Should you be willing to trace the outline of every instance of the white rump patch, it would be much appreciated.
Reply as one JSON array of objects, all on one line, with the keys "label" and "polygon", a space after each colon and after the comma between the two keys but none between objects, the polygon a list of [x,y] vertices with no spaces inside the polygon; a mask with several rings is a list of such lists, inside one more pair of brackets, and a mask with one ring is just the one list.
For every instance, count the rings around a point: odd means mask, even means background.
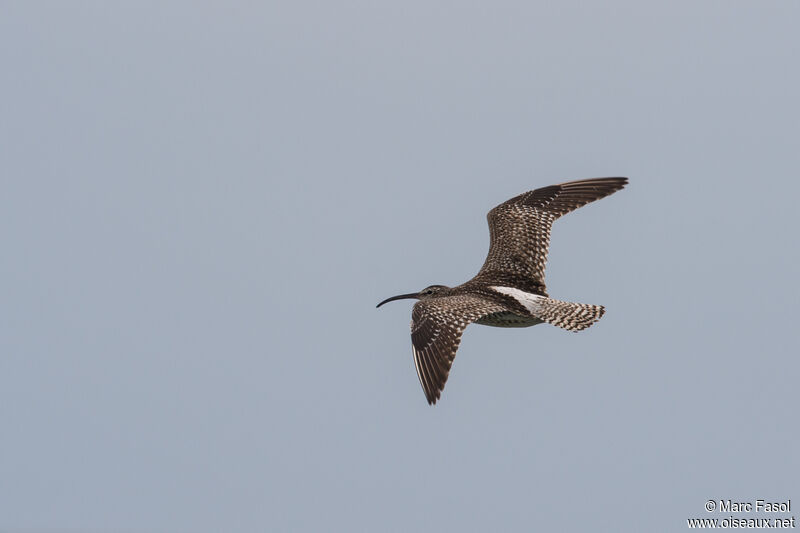
[{"label": "white rump patch", "polygon": [[526,292],[516,288],[492,286],[490,288],[500,293],[511,296],[527,309],[531,314],[535,316],[540,308],[540,301],[547,298],[542,296]]}]

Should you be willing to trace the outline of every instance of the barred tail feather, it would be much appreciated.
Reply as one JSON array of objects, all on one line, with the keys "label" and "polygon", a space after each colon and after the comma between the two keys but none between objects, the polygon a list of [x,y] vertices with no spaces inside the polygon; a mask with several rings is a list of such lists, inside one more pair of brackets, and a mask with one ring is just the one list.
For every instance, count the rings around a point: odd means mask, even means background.
[{"label": "barred tail feather", "polygon": [[548,298],[542,298],[537,303],[536,316],[541,319],[551,324],[570,331],[580,331],[589,327],[601,318],[604,313],[604,307],[597,305],[574,303],[560,301]]}]

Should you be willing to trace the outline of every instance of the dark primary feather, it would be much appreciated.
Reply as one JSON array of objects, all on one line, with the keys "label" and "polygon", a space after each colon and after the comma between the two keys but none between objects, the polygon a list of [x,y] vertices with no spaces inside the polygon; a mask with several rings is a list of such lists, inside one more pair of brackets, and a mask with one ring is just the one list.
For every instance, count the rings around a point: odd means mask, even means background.
[{"label": "dark primary feather", "polygon": [[623,188],[627,182],[627,178],[599,178],[574,181],[546,187],[521,194],[495,207],[487,215],[490,231],[490,248],[484,265],[471,282],[490,282],[495,285],[499,283],[546,296],[544,274],[548,252],[552,223],[559,217],[593,201],[603,198]]}]

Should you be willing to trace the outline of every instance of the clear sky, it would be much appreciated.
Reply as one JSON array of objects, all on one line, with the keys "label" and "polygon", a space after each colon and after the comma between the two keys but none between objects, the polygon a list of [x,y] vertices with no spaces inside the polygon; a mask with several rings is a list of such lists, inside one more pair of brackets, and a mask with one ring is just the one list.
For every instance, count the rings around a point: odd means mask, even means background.
[{"label": "clear sky", "polygon": [[[798,172],[800,168],[800,2],[617,2],[3,2],[0,13],[0,532],[393,531],[685,531],[688,517],[729,517],[703,510],[708,499],[792,501],[800,510],[798,287]],[[546,325],[516,330],[468,327],[440,404],[428,407],[414,371],[409,334],[410,300],[374,309],[379,300],[436,283],[456,285],[476,274],[488,250],[487,210],[518,193],[554,183],[597,176],[629,176],[628,188],[559,220],[554,227],[547,282],[552,297],[607,306],[603,320],[578,335]]]}]

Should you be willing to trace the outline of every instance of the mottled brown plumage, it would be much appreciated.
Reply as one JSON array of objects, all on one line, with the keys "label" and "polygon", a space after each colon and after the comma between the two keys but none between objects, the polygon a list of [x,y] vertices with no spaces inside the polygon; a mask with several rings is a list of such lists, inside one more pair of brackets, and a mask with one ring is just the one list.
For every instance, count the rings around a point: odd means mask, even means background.
[{"label": "mottled brown plumage", "polygon": [[623,188],[628,178],[597,178],[564,183],[542,188],[519,195],[495,207],[487,215],[490,231],[490,248],[484,265],[473,279],[457,287],[433,285],[420,292],[396,296],[383,301],[378,306],[395,299],[419,298],[412,311],[411,334],[415,365],[419,379],[429,403],[433,404],[440,398],[464,329],[471,323],[502,327],[526,327],[544,322],[572,331],[579,331],[590,326],[604,314],[603,306],[558,301],[547,297],[544,275],[552,224],[559,217],[586,204],[609,195]]},{"label": "mottled brown plumage", "polygon": [[490,249],[484,265],[472,281],[484,281],[497,285],[497,281],[507,281],[515,287],[546,296],[544,273],[549,249],[550,233],[553,222],[563,215],[595,200],[600,199],[622,189],[627,182],[627,178],[597,178],[565,183],[542,188],[519,195],[493,208],[487,215],[490,231]]}]

